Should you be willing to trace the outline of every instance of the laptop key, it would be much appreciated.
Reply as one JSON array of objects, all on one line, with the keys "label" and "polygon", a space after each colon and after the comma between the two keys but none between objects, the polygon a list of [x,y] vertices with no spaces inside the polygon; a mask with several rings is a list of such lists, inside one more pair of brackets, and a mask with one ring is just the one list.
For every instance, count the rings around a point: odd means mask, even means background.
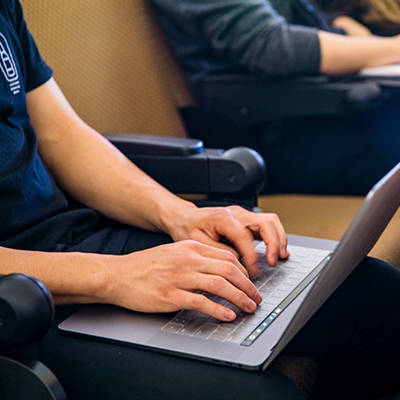
[{"label": "laptop key", "polygon": [[208,339],[209,340],[213,340],[222,342],[227,338],[229,334],[227,333],[224,334],[219,332],[219,330],[209,336]]},{"label": "laptop key", "polygon": [[194,318],[188,322],[179,332],[179,334],[187,335],[190,336],[194,334],[205,322],[206,321],[202,318]]},{"label": "laptop key", "polygon": [[287,291],[277,290],[275,290],[271,295],[271,297],[276,297],[281,299],[287,296]]},{"label": "laptop key", "polygon": [[260,288],[259,291],[262,296],[265,295],[267,295],[273,292],[279,285],[277,284],[269,284],[268,282]]},{"label": "laptop key", "polygon": [[239,325],[235,325],[228,323],[224,323],[220,324],[220,325],[218,329],[219,334],[220,333],[224,332],[225,333],[230,333],[234,331],[237,327]]},{"label": "laptop key", "polygon": [[285,284],[280,285],[277,289],[280,291],[291,292],[293,289],[294,291],[295,286],[293,285]]},{"label": "laptop key", "polygon": [[322,261],[325,257],[326,256],[321,256],[313,254],[313,255],[308,258],[307,261],[312,262],[316,262],[318,263]]},{"label": "laptop key", "polygon": [[302,273],[306,275],[310,274],[309,273],[312,269],[305,267],[302,266],[300,267],[296,270],[296,273]]},{"label": "laptop key", "polygon": [[182,310],[179,314],[179,316],[190,318],[194,316],[197,312],[198,311],[192,310]]},{"label": "laptop key", "polygon": [[247,333],[246,332],[235,330],[226,340],[226,342],[233,343],[237,344],[244,340],[247,335]]},{"label": "laptop key", "polygon": [[257,307],[260,309],[266,311],[271,311],[275,308],[276,304],[266,303],[264,301]]},{"label": "laptop key", "polygon": [[298,256],[297,254],[289,259],[291,259],[291,261],[300,263],[306,260],[306,257],[304,256]]},{"label": "laptop key", "polygon": [[303,262],[301,265],[302,268],[307,269],[312,269],[316,267],[319,263],[319,261],[312,261],[306,260],[308,261]]},{"label": "laptop key", "polygon": [[303,280],[307,275],[307,274],[296,272],[294,272],[294,273],[290,275],[290,279],[296,279]]},{"label": "laptop key", "polygon": [[192,317],[186,317],[183,315],[180,314],[176,316],[171,322],[175,324],[181,324],[182,326],[189,322]]},{"label": "laptop key", "polygon": [[243,324],[241,326],[240,324],[236,330],[236,331],[246,333],[250,333],[254,330],[254,326],[253,325],[249,325]]},{"label": "laptop key", "polygon": [[266,302],[264,303],[276,305],[280,303],[282,299],[278,298],[269,297],[263,301],[263,303]]},{"label": "laptop key", "polygon": [[214,302],[218,304],[225,305],[229,302],[228,301],[220,297],[217,297],[213,299]]},{"label": "laptop key", "polygon": [[301,281],[301,279],[297,279],[289,278],[285,280],[285,284],[290,285],[297,286]]},{"label": "laptop key", "polygon": [[288,244],[287,249],[291,256],[292,256],[297,253],[300,249],[298,246],[289,245]]},{"label": "laptop key", "polygon": [[209,319],[210,317],[210,316],[206,314],[201,312],[197,312],[195,315],[196,319],[197,318]]},{"label": "laptop key", "polygon": [[173,333],[177,333],[183,326],[182,324],[168,323],[162,329],[162,331],[167,332]]},{"label": "laptop key", "polygon": [[219,328],[219,325],[207,323],[205,323],[195,332],[194,336],[197,337],[201,338],[206,339],[212,334]]},{"label": "laptop key", "polygon": [[308,248],[302,248],[298,250],[296,254],[298,256],[303,256],[307,257],[311,255],[313,253],[314,249]]}]

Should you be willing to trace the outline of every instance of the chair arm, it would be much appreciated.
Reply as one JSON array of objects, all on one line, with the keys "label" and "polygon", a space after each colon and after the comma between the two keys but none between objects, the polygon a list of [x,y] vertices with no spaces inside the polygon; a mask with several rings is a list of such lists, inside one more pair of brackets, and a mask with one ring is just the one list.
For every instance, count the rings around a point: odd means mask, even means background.
[{"label": "chair arm", "polygon": [[383,97],[380,84],[373,80],[358,79],[354,77],[339,78],[319,77],[306,77],[263,79],[244,74],[212,76],[204,78],[200,84],[201,104],[205,111],[221,115],[237,124],[245,125],[262,123],[266,121],[295,117],[325,115],[345,115],[366,110],[376,104]]},{"label": "chair arm", "polygon": [[67,400],[66,393],[55,375],[43,363],[25,353],[31,353],[31,344],[35,344],[40,341],[52,324],[54,315],[54,305],[52,295],[42,282],[30,276],[22,274],[11,274],[9,275],[0,275],[0,391],[0,399],[5,400],[17,400],[21,399],[40,400]]},{"label": "chair arm", "polygon": [[105,136],[131,160],[139,167],[171,191],[182,194],[206,194],[215,199],[235,198],[244,200],[251,198],[256,199],[266,180],[266,168],[264,160],[258,153],[251,149],[244,147],[233,148],[226,151],[219,149],[204,149],[203,144],[200,140],[137,134],[120,134],[110,133]]},{"label": "chair arm", "polygon": [[22,274],[12,274],[8,275],[0,275],[0,345],[21,346],[26,346],[40,340],[51,326],[54,315],[54,304],[52,296],[48,289],[37,279],[28,275]]}]

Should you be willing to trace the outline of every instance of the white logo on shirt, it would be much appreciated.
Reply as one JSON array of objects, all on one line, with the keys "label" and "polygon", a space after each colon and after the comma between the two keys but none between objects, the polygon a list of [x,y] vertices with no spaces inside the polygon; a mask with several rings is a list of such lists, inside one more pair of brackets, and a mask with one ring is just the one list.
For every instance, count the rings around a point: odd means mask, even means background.
[{"label": "white logo on shirt", "polygon": [[0,33],[0,68],[8,83],[10,88],[11,92],[15,95],[19,93],[21,87],[18,74],[18,71],[8,43],[4,35]]}]

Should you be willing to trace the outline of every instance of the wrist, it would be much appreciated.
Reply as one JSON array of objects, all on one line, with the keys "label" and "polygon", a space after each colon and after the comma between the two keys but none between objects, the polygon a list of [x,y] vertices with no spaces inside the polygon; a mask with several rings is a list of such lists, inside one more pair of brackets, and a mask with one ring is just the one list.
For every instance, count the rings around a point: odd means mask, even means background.
[{"label": "wrist", "polygon": [[387,64],[396,64],[400,63],[400,43],[399,38],[398,36],[395,36],[391,37],[383,38],[389,40],[389,46],[390,48],[388,52],[388,57]]},{"label": "wrist", "polygon": [[160,218],[162,227],[162,231],[166,233],[172,237],[175,241],[187,238],[186,237],[186,228],[189,217],[192,212],[198,208],[193,202],[189,201],[179,198],[179,202],[171,206],[164,207],[162,212],[160,213],[161,217]]},{"label": "wrist", "polygon": [[56,304],[78,304],[101,303],[107,303],[111,297],[113,282],[114,278],[113,275],[112,260],[118,256],[87,253],[71,253],[63,254],[63,262],[66,268],[62,268],[63,272],[63,277],[61,282],[54,281],[48,285],[54,296]]}]

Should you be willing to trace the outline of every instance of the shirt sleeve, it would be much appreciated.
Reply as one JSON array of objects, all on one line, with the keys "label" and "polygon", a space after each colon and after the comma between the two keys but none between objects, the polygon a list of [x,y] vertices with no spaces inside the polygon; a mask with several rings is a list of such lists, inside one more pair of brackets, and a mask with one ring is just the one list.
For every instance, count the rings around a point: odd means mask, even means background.
[{"label": "shirt sleeve", "polygon": [[320,65],[320,47],[317,30],[313,28],[289,24],[284,17],[278,14],[267,0],[155,0],[156,3],[161,4],[165,11],[187,26],[188,31],[194,29],[202,35],[216,54],[248,70],[265,76],[286,75],[319,74]]},{"label": "shirt sleeve", "polygon": [[24,18],[22,7],[18,0],[11,0],[12,14],[14,26],[19,38],[24,58],[26,75],[25,80],[25,91],[28,92],[40,86],[51,78],[53,73],[52,69],[45,63],[40,54],[36,44],[32,36],[29,31]]}]

